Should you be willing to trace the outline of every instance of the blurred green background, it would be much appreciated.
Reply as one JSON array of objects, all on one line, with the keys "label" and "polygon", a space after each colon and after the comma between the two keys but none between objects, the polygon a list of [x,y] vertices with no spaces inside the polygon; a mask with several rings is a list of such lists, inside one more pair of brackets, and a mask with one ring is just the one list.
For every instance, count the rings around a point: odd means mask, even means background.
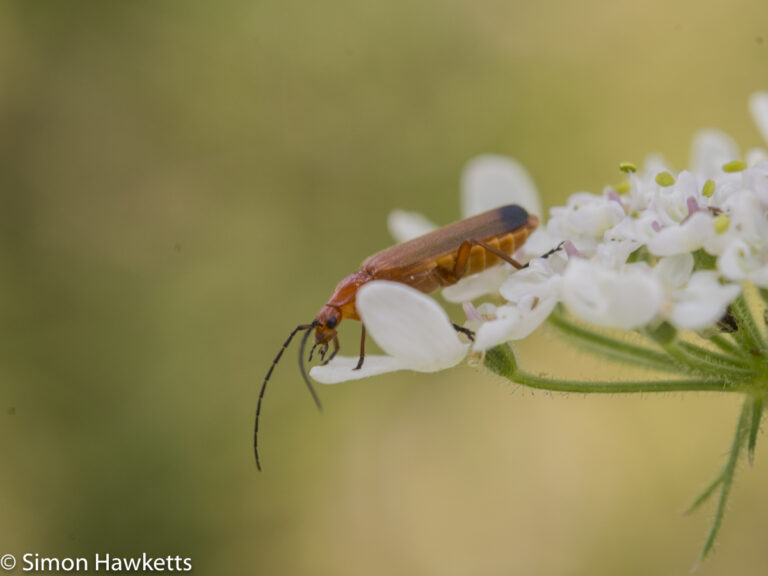
[{"label": "blurred green background", "polygon": [[[746,110],[749,93],[768,88],[768,4],[764,0],[525,2],[286,0],[278,2],[2,2],[0,14],[0,552],[71,556],[147,554],[191,556],[196,574],[406,575],[683,574],[693,565],[706,534],[711,508],[688,518],[679,514],[720,467],[738,414],[738,398],[699,394],[614,398],[566,397],[522,390],[468,365],[436,375],[398,374],[320,389],[326,411],[317,415],[289,351],[268,389],[262,423],[263,474],[256,471],[250,446],[254,411],[260,381],[290,328],[313,317],[338,281],[370,254],[391,244],[384,221],[391,208],[417,210],[444,224],[459,218],[458,186],[462,165],[475,154],[494,152],[516,157],[529,168],[548,206],[618,179],[617,164],[659,150],[676,166],[685,167],[691,134],[708,125],[729,131],[743,148],[763,144]],[[759,444],[755,469],[741,468],[716,553],[699,574],[764,574],[768,563],[768,460]],[[579,377],[624,378],[632,374],[586,357],[544,328],[517,348],[527,368]],[[347,322],[340,333],[347,352],[355,350],[360,327]]]}]

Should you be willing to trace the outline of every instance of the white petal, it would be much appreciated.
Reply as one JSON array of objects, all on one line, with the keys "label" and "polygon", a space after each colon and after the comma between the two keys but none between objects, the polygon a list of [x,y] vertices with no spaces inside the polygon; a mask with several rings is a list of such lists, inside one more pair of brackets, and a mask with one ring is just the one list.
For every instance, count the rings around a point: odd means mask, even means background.
[{"label": "white petal", "polygon": [[749,105],[752,116],[764,140],[768,143],[768,92],[755,92],[750,98]]},{"label": "white petal", "polygon": [[620,203],[605,197],[585,192],[574,193],[569,199],[567,206],[551,208],[550,219],[547,225],[547,231],[556,238],[563,240],[571,240],[580,251],[593,249],[597,242],[601,240],[606,231],[615,226],[625,217],[624,209]]},{"label": "white petal", "polygon": [[725,314],[727,307],[741,292],[741,287],[735,284],[721,285],[718,280],[718,274],[713,271],[698,271],[693,275],[685,288],[676,292],[674,296],[675,304],[672,312],[669,316],[670,322],[678,328],[686,330],[701,330],[713,325]]},{"label": "white petal", "polygon": [[[509,335],[521,318],[511,314],[486,322],[480,326],[475,335],[475,340],[473,345],[473,349],[479,351],[484,351],[509,340]],[[517,308],[511,306],[508,308]]]},{"label": "white petal", "polygon": [[507,279],[513,271],[512,265],[507,264],[503,264],[491,268],[481,273],[463,278],[455,284],[447,287],[443,289],[442,294],[445,299],[450,302],[458,303],[470,301],[490,293],[498,292],[499,288]]},{"label": "white petal", "polygon": [[360,288],[356,301],[359,314],[370,335],[385,352],[403,362],[410,369],[427,372],[448,368],[458,363],[464,356],[468,346],[461,342],[444,310],[431,298],[414,289],[399,283],[380,281],[374,281]]},{"label": "white petal", "polygon": [[641,243],[633,241],[609,241],[607,240],[597,246],[593,257],[611,268],[617,269],[627,262],[628,258],[636,249],[640,247]]},{"label": "white petal", "polygon": [[723,276],[729,279],[738,281],[747,279],[750,273],[758,267],[756,260],[752,256],[750,248],[744,241],[739,238],[734,238],[717,258],[717,266]]},{"label": "white petal", "polygon": [[768,151],[765,149],[756,147],[748,150],[746,153],[745,157],[747,165],[751,167],[759,163],[768,161]]},{"label": "white petal", "polygon": [[497,318],[497,306],[489,302],[484,302],[475,308],[475,312],[476,318],[471,318],[468,316],[467,320],[464,324],[465,327],[475,332],[480,328],[483,323],[491,320]]},{"label": "white petal", "polygon": [[462,176],[462,213],[465,218],[503,205],[516,204],[521,206],[531,213],[541,216],[542,212],[541,203],[537,189],[527,170],[514,159],[498,155],[483,155],[470,160],[465,167]]},{"label": "white petal", "polygon": [[404,242],[433,231],[437,226],[428,219],[419,213],[399,210],[392,210],[388,217],[387,223],[390,234],[397,242]]},{"label": "white petal", "polygon": [[692,200],[698,208],[697,198],[701,198],[700,191],[706,179],[702,176],[698,176],[688,171],[683,171],[678,175],[674,185],[670,187],[663,187],[653,182],[656,189],[653,195],[653,210],[663,226],[676,226],[692,215],[690,203]]},{"label": "white petal", "polygon": [[722,166],[726,163],[740,158],[738,147],[733,139],[723,132],[713,129],[705,129],[695,134],[693,141],[691,155],[691,167],[693,171],[702,173],[708,178],[714,178],[722,174]]},{"label": "white petal", "polygon": [[744,187],[754,191],[760,201],[764,206],[768,204],[768,161],[757,163],[747,170],[743,172],[743,183]]},{"label": "white petal", "polygon": [[332,384],[374,376],[407,368],[401,360],[388,356],[366,355],[364,363],[360,370],[354,370],[360,358],[338,356],[328,364],[324,366],[314,366],[309,373],[314,380],[324,384]]},{"label": "white petal", "polygon": [[707,212],[700,211],[693,214],[690,218],[680,225],[672,225],[664,228],[654,237],[648,240],[647,247],[652,254],[660,256],[672,255],[695,251],[703,246],[711,238],[715,236],[714,218]]},{"label": "white petal", "polygon": [[510,302],[517,303],[530,296],[541,299],[558,296],[562,279],[560,274],[556,274],[548,262],[540,259],[534,259],[530,267],[517,272],[509,277],[507,281],[501,286],[499,291],[504,298]]},{"label": "white petal", "polygon": [[639,265],[627,265],[620,273],[595,262],[575,259],[571,262],[565,273],[562,291],[563,300],[571,312],[586,321],[599,326],[627,329],[634,328],[644,325],[654,318],[660,309],[663,301],[663,290],[659,282],[650,274],[648,269]]},{"label": "white petal", "polygon": [[558,302],[557,298],[551,297],[544,300],[535,299],[516,306],[504,306],[497,309],[498,319],[484,323],[477,331],[475,338],[474,349],[480,351],[486,350],[509,340],[516,340],[525,338],[537,329],[548,317]]},{"label": "white petal", "polygon": [[678,288],[686,284],[689,280],[693,271],[694,265],[694,259],[692,254],[688,253],[684,253],[678,255],[661,258],[654,269],[654,273],[659,280],[666,286],[672,288]]},{"label": "white petal", "polygon": [[538,228],[528,238],[525,243],[515,255],[524,262],[533,258],[539,257],[556,247],[559,243],[557,239],[547,232],[546,228]]},{"label": "white petal", "polygon": [[656,235],[654,228],[654,223],[658,224],[658,218],[653,214],[645,212],[637,218],[626,217],[604,234],[603,244],[597,247],[597,255],[607,265],[617,268],[624,264],[632,253],[650,238]]}]

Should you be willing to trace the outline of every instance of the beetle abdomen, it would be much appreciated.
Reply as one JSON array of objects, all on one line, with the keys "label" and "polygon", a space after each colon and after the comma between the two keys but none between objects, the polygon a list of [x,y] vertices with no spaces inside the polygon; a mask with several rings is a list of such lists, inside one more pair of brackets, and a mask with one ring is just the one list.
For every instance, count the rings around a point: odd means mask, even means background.
[{"label": "beetle abdomen", "polygon": [[[535,216],[531,216],[527,224],[519,229],[488,238],[473,238],[476,240],[480,240],[506,254],[512,256],[523,244],[536,227],[538,220]],[[461,276],[467,276],[475,274],[502,263],[501,258],[479,245],[475,245],[471,247],[466,267]],[[458,255],[458,251],[440,258],[437,262],[437,267],[448,273],[453,273]],[[452,282],[447,278],[444,285],[455,283],[458,278]]]}]

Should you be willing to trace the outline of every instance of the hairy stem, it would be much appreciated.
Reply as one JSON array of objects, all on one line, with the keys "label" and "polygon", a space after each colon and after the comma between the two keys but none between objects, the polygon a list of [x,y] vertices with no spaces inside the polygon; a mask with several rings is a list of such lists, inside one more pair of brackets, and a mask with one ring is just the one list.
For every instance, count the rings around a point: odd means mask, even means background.
[{"label": "hairy stem", "polygon": [[755,354],[760,354],[765,355],[766,351],[766,344],[761,330],[755,321],[750,309],[743,294],[732,303],[730,309],[739,328],[734,334],[736,338],[741,340],[742,345]]},{"label": "hairy stem", "polygon": [[[737,425],[728,459],[718,479],[720,490],[716,512],[704,546],[700,555],[702,561],[712,549],[721,526],[740,454],[749,429],[749,423],[752,416],[754,399],[748,396],[743,405],[740,417]],[[715,489],[706,491],[704,500],[700,497],[696,502],[705,500]]]},{"label": "hairy stem", "polygon": [[763,411],[763,398],[761,397],[754,398],[750,424],[750,429],[747,452],[750,465],[751,467],[754,462],[754,454],[757,436],[759,431],[761,418]]},{"label": "hairy stem", "polygon": [[707,339],[724,352],[735,358],[745,358],[748,356],[748,352],[724,336],[719,334],[715,334]]},{"label": "hairy stem", "polygon": [[614,360],[660,371],[673,372],[681,372],[680,366],[666,354],[641,346],[633,344],[604,335],[579,325],[569,320],[561,313],[550,314],[549,320],[551,324],[566,335],[573,339],[573,343],[599,355],[606,356]]},{"label": "hairy stem", "polygon": [[562,392],[610,394],[691,391],[745,391],[741,385],[730,383],[724,380],[708,379],[650,380],[634,381],[585,381],[567,380],[537,376],[526,372],[519,368],[512,352],[507,345],[500,345],[486,352],[485,361],[486,366],[494,372],[514,382],[531,388]]}]

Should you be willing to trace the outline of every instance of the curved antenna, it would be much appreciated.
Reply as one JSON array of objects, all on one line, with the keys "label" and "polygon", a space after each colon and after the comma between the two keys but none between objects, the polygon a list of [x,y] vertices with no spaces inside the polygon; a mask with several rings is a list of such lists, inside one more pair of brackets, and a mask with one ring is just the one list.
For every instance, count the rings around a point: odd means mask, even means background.
[{"label": "curved antenna", "polygon": [[318,410],[322,412],[322,406],[318,396],[313,386],[306,370],[304,359],[304,353],[307,342],[311,333],[311,328],[314,328],[317,324],[317,319],[310,324],[310,328],[306,333],[302,339],[299,351],[299,365],[302,376],[313,398]]},{"label": "curved antenna", "polygon": [[[306,330],[309,335],[312,329],[316,324],[315,320],[311,324],[299,325],[292,331],[282,346],[280,350],[274,359],[266,375],[261,388],[258,399],[255,419],[254,434],[254,452],[258,470],[260,471],[261,467],[258,449],[258,438],[259,420],[261,411],[261,407],[267,384],[277,364],[281,358],[283,353],[287,348],[298,331]],[[316,396],[310,386],[312,392],[316,402],[318,402]],[[308,377],[304,374],[305,381]],[[305,335],[304,342],[307,339]]]}]

